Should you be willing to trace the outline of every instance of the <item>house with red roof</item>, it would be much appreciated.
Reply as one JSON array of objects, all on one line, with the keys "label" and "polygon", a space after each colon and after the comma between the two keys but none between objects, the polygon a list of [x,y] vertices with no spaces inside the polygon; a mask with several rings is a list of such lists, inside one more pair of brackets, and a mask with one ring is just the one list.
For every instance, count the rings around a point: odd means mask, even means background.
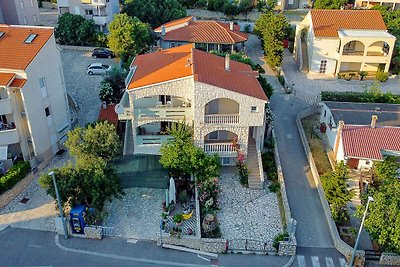
[{"label": "house with red roof", "polygon": [[194,143],[208,153],[219,153],[222,165],[234,165],[237,153],[232,145],[233,140],[237,140],[241,150],[248,159],[248,165],[253,167],[249,181],[251,187],[260,188],[263,178],[260,153],[263,141],[265,128],[265,105],[268,99],[257,79],[258,73],[253,71],[249,65],[233,61],[226,57],[217,56],[195,48],[193,43],[148,54],[138,55],[133,61],[126,82],[126,91],[121,101],[115,108],[120,120],[127,122],[126,133],[131,140],[125,143],[133,143],[133,154],[159,154],[162,143],[172,138],[165,131],[177,122],[184,122],[193,127]]},{"label": "house with red roof", "polygon": [[232,22],[228,23],[224,22],[207,20],[196,20],[193,16],[187,17],[172,21],[164,24],[154,30],[157,35],[160,39],[159,40],[161,49],[165,49],[191,43],[195,43],[195,48],[207,51],[226,51],[230,52],[243,50],[245,41],[247,41],[248,37],[247,33],[240,32],[240,26],[236,25]]},{"label": "house with red roof", "polygon": [[56,46],[53,28],[47,27],[5,25],[0,23],[0,156],[0,160],[6,167],[11,165],[14,159],[20,158],[30,162],[32,168],[44,161],[51,159],[60,149],[70,128],[70,118],[60,53]]},{"label": "house with red roof", "polygon": [[385,156],[389,155],[394,156],[400,156],[400,127],[388,126],[379,126],[375,123],[379,118],[373,114],[370,125],[348,125],[341,121],[339,123],[338,132],[334,149],[334,156],[338,162],[343,160],[351,169],[368,169],[372,167],[374,162],[383,160]]},{"label": "house with red roof", "polygon": [[354,73],[356,74],[361,71],[366,71],[369,75],[374,74],[378,71],[388,72],[392,55],[395,45],[396,38],[388,32],[382,17],[378,10],[310,10],[301,23],[296,27],[296,31],[294,49],[294,55],[300,69],[308,73],[308,77],[313,78],[318,78],[335,77],[339,73],[344,74]]}]

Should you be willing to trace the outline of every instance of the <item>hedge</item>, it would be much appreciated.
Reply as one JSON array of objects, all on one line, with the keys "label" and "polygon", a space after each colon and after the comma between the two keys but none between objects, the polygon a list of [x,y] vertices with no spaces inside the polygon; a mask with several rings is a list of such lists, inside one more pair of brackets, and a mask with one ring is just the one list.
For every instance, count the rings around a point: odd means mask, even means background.
[{"label": "hedge", "polygon": [[4,176],[0,177],[0,193],[2,193],[13,187],[13,186],[25,177],[30,170],[30,166],[29,162],[23,161],[24,162],[19,162],[12,166]]},{"label": "hedge", "polygon": [[363,92],[344,92],[326,91],[321,93],[321,97],[322,101],[328,101],[349,102],[353,102],[376,103],[381,103],[400,104],[400,95],[396,95],[389,92],[387,93],[376,93],[367,91]]}]

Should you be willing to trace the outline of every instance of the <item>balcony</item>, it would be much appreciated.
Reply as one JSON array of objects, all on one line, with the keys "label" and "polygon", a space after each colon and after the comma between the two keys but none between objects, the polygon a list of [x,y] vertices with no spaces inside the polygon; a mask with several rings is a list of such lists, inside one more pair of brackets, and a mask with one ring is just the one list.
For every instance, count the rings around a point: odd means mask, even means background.
[{"label": "balcony", "polygon": [[204,150],[205,152],[210,154],[217,153],[225,155],[231,155],[235,153],[236,153],[234,147],[233,147],[231,142],[223,142],[219,143],[205,143],[204,146]]},{"label": "balcony", "polygon": [[81,0],[81,3],[84,5],[92,5],[105,6],[106,4],[106,0]]},{"label": "balcony", "polygon": [[8,129],[8,127],[2,127],[2,129],[0,129],[0,146],[5,146],[10,144],[14,144],[19,142],[19,134],[16,128],[12,129]]},{"label": "balcony", "polygon": [[9,98],[5,98],[7,99],[0,99],[0,115],[3,115],[12,113],[11,106],[11,102]]},{"label": "balcony", "polygon": [[136,135],[136,140],[134,150],[134,154],[141,154],[156,155],[160,155],[160,150],[162,143],[166,142],[173,139],[173,137],[169,135],[138,135],[137,137]]},{"label": "balcony", "polygon": [[108,16],[106,15],[93,15],[92,20],[93,18],[94,23],[97,25],[105,25],[108,21]]},{"label": "balcony", "polygon": [[193,113],[191,107],[178,107],[162,106],[158,106],[160,107],[155,107],[143,108],[135,109],[135,114],[134,112],[135,117],[139,120],[147,120],[151,119],[159,121],[166,120],[164,119],[184,120],[182,119],[191,120],[192,118]]},{"label": "balcony", "polygon": [[69,6],[68,0],[58,0],[57,3],[58,7],[60,8],[64,7],[68,8]]},{"label": "balcony", "polygon": [[214,124],[238,124],[239,122],[239,114],[208,114],[210,115],[205,115],[205,123]]}]

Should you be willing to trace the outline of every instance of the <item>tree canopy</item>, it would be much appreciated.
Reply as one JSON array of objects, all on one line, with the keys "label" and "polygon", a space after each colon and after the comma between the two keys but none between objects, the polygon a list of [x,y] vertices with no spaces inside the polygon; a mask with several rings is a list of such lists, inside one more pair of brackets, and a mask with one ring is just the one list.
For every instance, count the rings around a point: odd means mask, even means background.
[{"label": "tree canopy", "polygon": [[[365,221],[365,228],[373,239],[377,241],[384,251],[400,254],[400,177],[400,166],[399,157],[386,157],[383,162],[376,163],[374,170],[379,183],[378,187],[371,187],[367,195],[371,195],[375,200],[369,204],[368,215]],[[366,206],[360,206],[357,216],[362,217]]]},{"label": "tree canopy", "polygon": [[109,26],[108,47],[112,49],[116,53],[123,56],[123,57],[134,56],[146,50],[148,46],[152,44],[154,40],[148,24],[141,22],[137,17],[131,17],[126,14],[119,14],[114,17],[114,19]]},{"label": "tree canopy", "polygon": [[151,25],[151,27],[155,28],[167,22],[181,18],[186,16],[186,8],[177,0],[126,0],[125,3],[124,12],[130,16],[139,18],[142,21]]},{"label": "tree canopy", "polygon": [[254,32],[261,37],[263,42],[263,46],[267,63],[273,68],[280,67],[282,63],[284,50],[283,41],[287,34],[287,28],[290,27],[284,15],[282,14],[276,14],[273,12],[268,12],[261,15],[255,24]]},{"label": "tree canopy", "polygon": [[314,8],[317,9],[339,9],[347,3],[347,0],[315,0],[314,4]]},{"label": "tree canopy", "polygon": [[321,176],[322,185],[324,190],[326,199],[330,205],[332,216],[335,221],[339,223],[347,218],[348,216],[346,205],[351,199],[353,197],[353,193],[347,189],[347,185],[345,180],[348,179],[348,170],[346,166],[342,160],[336,167],[334,171],[325,174]]},{"label": "tree canopy", "polygon": [[55,36],[60,44],[69,45],[88,45],[93,44],[96,40],[96,34],[93,21],[87,20],[80,15],[76,15],[69,13],[65,13],[59,17],[55,31]]}]

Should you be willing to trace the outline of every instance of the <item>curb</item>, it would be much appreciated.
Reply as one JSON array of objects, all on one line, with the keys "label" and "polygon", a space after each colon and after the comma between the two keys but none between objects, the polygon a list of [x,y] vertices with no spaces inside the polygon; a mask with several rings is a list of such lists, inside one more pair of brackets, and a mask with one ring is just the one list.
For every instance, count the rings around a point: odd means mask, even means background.
[{"label": "curb", "polygon": [[291,257],[288,262],[284,265],[281,267],[290,267],[293,263],[296,257],[296,255],[295,255],[291,256]]}]

